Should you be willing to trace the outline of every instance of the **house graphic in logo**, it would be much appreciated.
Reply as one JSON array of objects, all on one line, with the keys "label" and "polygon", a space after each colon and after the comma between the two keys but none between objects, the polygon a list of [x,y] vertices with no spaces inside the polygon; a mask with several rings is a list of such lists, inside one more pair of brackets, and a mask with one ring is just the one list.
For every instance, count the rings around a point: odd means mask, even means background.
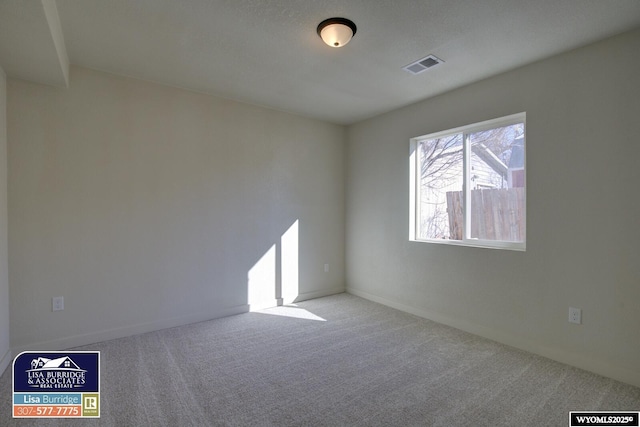
[{"label": "house graphic in logo", "polygon": [[31,368],[29,371],[47,370],[51,370],[74,371],[86,372],[87,371],[82,369],[68,356],[58,358],[54,359],[50,359],[42,357],[32,359],[31,364]]},{"label": "house graphic in logo", "polygon": [[67,355],[56,358],[50,358],[39,356],[31,359],[30,364],[31,369],[26,369],[25,372],[27,376],[27,384],[29,388],[52,389],[73,389],[85,387],[87,370],[83,369]]}]

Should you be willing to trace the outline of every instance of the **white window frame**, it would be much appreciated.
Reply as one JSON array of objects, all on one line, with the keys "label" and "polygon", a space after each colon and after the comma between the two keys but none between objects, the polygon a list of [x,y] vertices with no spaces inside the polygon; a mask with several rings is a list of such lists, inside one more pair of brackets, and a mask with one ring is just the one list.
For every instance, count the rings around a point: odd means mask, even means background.
[{"label": "white window frame", "polygon": [[[475,247],[521,251],[526,251],[526,239],[522,242],[516,242],[470,238],[470,219],[466,209],[469,204],[471,193],[469,183],[470,171],[469,153],[470,149],[469,134],[524,122],[525,129],[524,160],[525,167],[524,188],[525,195],[524,200],[525,206],[523,218],[526,227],[526,190],[527,184],[526,173],[527,169],[526,162],[527,141],[526,132],[526,112],[516,114],[463,126],[439,132],[432,133],[416,137],[410,139],[410,197],[409,240],[419,242]],[[418,153],[420,141],[435,139],[450,136],[456,134],[463,134],[463,192],[464,196],[463,211],[465,225],[462,240],[423,239],[418,237],[420,214],[420,188],[419,183],[420,157]]]}]

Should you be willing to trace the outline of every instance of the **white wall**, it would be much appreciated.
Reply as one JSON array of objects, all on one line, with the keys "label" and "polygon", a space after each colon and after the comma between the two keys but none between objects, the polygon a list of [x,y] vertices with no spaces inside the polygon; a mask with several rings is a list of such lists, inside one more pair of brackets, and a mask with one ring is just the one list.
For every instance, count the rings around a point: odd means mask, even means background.
[{"label": "white wall", "polygon": [[0,376],[11,361],[10,343],[9,312],[9,293],[8,270],[8,254],[7,231],[8,224],[7,201],[7,136],[6,113],[6,77],[4,71],[0,67]]},{"label": "white wall", "polygon": [[[8,79],[9,249],[11,296],[11,346],[14,351],[30,348],[56,349],[246,311],[248,302],[248,277],[267,289],[272,304],[283,273],[288,278],[298,275],[300,300],[344,291],[344,128],[259,107],[80,68],[73,68],[68,90]],[[65,311],[51,312],[51,297],[64,296]],[[285,273],[279,266],[297,253],[298,263]],[[297,220],[298,234],[286,233]],[[330,272],[324,273],[324,263],[330,263]]]},{"label": "white wall", "polygon": [[[429,318],[640,386],[640,250],[640,199],[637,194],[640,181],[638,124],[640,109],[640,34],[638,30],[491,78],[348,128],[346,253],[348,291]],[[409,242],[409,138],[523,111],[527,112],[527,252],[516,252]],[[583,309],[583,325],[568,324],[568,306]],[[419,77],[428,85],[429,73]]]}]

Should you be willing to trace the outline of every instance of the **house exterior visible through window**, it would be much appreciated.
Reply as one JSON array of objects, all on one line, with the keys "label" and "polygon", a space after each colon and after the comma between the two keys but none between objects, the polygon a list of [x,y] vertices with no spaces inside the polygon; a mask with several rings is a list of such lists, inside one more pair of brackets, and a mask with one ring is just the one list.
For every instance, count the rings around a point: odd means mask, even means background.
[{"label": "house exterior visible through window", "polygon": [[526,221],[525,112],[514,115],[413,138],[411,142],[411,223],[410,240],[518,250],[526,250]]}]

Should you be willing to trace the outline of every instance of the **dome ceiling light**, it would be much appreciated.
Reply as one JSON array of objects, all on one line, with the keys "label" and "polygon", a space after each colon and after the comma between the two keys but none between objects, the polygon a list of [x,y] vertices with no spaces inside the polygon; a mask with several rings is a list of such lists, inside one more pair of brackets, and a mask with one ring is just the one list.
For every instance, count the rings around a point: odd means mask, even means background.
[{"label": "dome ceiling light", "polygon": [[356,33],[357,29],[356,25],[349,19],[335,17],[337,18],[330,18],[323,21],[317,26],[317,33],[328,46],[335,47],[341,47],[347,44]]}]

